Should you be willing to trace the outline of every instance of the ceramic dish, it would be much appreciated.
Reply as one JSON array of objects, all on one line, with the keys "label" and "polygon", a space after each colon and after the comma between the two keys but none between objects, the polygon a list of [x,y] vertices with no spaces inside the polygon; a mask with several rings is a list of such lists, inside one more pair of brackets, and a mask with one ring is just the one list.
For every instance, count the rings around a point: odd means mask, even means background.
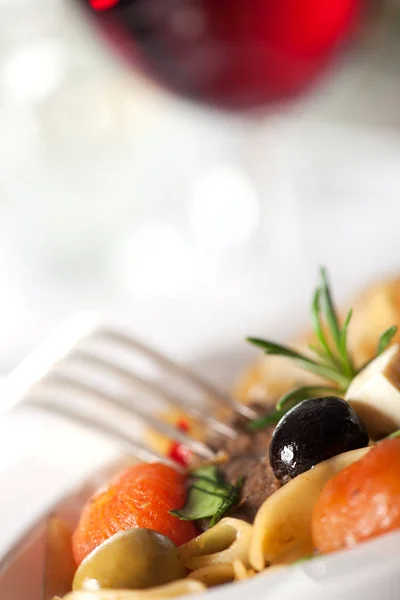
[{"label": "ceramic dish", "polygon": [[[4,417],[0,422],[0,432],[3,452],[7,441],[7,463],[3,462],[0,477],[2,496],[0,501],[2,520],[0,579],[0,600],[40,600],[45,548],[45,520],[49,514],[59,514],[72,525],[76,522],[80,508],[90,492],[109,472],[119,466],[123,460],[107,442],[87,432],[42,416],[23,408],[17,413]],[[294,566],[274,574],[261,574],[246,582],[222,587],[206,593],[209,600],[237,600],[244,595],[253,599],[284,600],[303,598],[310,600],[353,599],[359,596],[367,600],[389,600],[400,598],[400,533],[395,533],[360,546],[353,550],[339,553]],[[226,370],[226,360],[221,356],[220,365]]]}]

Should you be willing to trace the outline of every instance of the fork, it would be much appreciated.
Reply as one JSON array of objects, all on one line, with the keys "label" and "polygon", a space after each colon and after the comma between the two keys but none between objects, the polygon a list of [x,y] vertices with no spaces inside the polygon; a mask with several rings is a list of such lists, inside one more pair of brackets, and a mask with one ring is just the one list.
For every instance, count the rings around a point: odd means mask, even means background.
[{"label": "fork", "polygon": [[[165,376],[179,383],[190,386],[204,397],[216,408],[223,406],[233,412],[252,420],[256,415],[252,408],[239,403],[218,389],[202,376],[145,344],[120,329],[106,325],[93,313],[79,313],[66,321],[45,339],[6,379],[4,383],[1,410],[9,410],[21,404],[29,405],[64,418],[106,436],[115,442],[123,452],[141,461],[161,461],[171,463],[169,459],[158,454],[133,433],[125,431],[106,416],[110,410],[127,419],[133,418],[170,439],[186,445],[194,455],[202,459],[211,460],[217,457],[215,451],[202,441],[194,439],[188,434],[167,423],[134,402],[134,392],[140,391],[145,398],[156,399],[168,406],[182,411],[208,431],[233,439],[238,435],[235,428],[212,415],[209,406],[202,407],[188,401],[181,392],[171,392],[166,385],[153,377],[143,375],[132,363],[135,359],[144,357]],[[88,401],[97,412],[87,413]],[[59,403],[61,394],[67,394],[67,402]],[[125,359],[117,356],[123,352]]]}]

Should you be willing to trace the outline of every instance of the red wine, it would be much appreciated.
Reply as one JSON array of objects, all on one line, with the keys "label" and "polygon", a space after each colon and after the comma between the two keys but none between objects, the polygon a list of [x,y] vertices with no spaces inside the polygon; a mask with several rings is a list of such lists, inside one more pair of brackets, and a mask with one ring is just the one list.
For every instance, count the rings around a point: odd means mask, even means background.
[{"label": "red wine", "polygon": [[281,101],[301,94],[317,77],[340,44],[353,30],[358,21],[362,0],[80,0],[93,15],[108,39],[130,62],[138,65],[154,78],[170,89],[189,98],[229,109],[243,109]]}]

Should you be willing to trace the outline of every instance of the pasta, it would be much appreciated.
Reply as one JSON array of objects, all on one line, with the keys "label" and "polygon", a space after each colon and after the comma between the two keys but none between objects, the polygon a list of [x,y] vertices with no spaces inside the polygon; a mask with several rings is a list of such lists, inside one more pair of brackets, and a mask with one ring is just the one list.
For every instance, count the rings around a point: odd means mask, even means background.
[{"label": "pasta", "polygon": [[202,568],[220,564],[232,564],[234,560],[241,560],[247,567],[249,564],[249,551],[252,532],[252,526],[245,522],[238,519],[230,518],[224,518],[216,525],[199,536],[180,547],[180,557],[185,567],[191,570],[202,569]]},{"label": "pasta", "polygon": [[153,600],[173,598],[204,592],[206,588],[201,582],[191,579],[183,579],[160,587],[147,590],[110,590],[88,591],[81,591],[73,592],[64,597],[64,600]]},{"label": "pasta", "polygon": [[192,572],[187,578],[202,582],[206,587],[214,587],[226,583],[233,582],[236,578],[234,566],[230,563],[224,564],[216,564],[201,568]]},{"label": "pasta", "polygon": [[233,561],[233,567],[235,578],[235,580],[239,580],[238,581],[247,579],[253,574],[253,570],[251,569],[247,569],[243,562],[237,559]]}]

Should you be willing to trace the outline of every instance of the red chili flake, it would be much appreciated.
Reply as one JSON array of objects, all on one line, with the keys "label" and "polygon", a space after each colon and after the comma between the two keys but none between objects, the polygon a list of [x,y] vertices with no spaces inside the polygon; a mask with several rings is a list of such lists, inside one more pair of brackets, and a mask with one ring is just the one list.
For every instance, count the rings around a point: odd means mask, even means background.
[{"label": "red chili flake", "polygon": [[190,430],[190,426],[188,422],[184,419],[181,419],[177,421],[176,425],[179,430],[183,432],[187,432]]},{"label": "red chili flake", "polygon": [[179,443],[175,441],[171,445],[168,455],[168,457],[184,467],[188,466],[190,462],[192,454],[190,449],[185,444]]},{"label": "red chili flake", "polygon": [[[176,441],[172,441],[168,454],[168,457],[184,467],[188,466],[190,462],[192,454],[191,450],[184,444]],[[176,424],[177,429],[185,433],[190,431],[190,426],[188,422],[184,419],[179,419]]]}]

